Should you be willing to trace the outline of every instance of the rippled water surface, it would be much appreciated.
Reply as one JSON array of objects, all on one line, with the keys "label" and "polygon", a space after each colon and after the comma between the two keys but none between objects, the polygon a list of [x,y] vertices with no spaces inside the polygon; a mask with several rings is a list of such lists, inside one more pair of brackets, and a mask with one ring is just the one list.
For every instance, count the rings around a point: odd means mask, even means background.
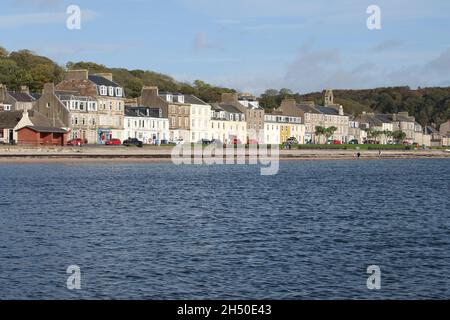
[{"label": "rippled water surface", "polygon": [[[278,176],[260,176],[258,166],[175,166],[170,164],[0,165],[0,299],[71,299],[75,298],[156,299],[252,299],[433,298],[450,298],[450,160],[388,160],[368,161],[282,162]],[[69,291],[66,287],[68,265],[81,266],[81,291]],[[368,265],[380,265],[382,290],[370,291],[366,286]]]}]

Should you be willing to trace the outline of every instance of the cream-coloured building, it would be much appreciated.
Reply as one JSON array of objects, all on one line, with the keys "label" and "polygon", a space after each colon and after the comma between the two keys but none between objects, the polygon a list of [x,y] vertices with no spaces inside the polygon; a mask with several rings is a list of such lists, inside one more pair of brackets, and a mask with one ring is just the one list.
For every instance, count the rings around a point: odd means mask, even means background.
[{"label": "cream-coloured building", "polygon": [[225,144],[242,143],[247,143],[247,124],[245,118],[245,114],[233,106],[226,104],[213,104],[211,111],[211,118],[210,122],[211,126],[209,136],[210,140],[214,139],[220,141]]},{"label": "cream-coloured building", "polygon": [[286,142],[289,138],[295,138],[299,144],[304,144],[305,138],[305,125],[301,123],[301,117],[289,116],[283,115],[279,113],[265,113],[264,136],[265,137],[264,142],[266,144],[282,144]]}]

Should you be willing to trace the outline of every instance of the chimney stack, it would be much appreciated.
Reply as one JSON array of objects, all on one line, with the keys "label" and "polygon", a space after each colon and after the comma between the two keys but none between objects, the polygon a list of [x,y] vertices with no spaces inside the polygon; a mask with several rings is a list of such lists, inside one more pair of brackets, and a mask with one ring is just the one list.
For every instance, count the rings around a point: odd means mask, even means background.
[{"label": "chimney stack", "polygon": [[47,95],[48,94],[52,95],[55,94],[55,87],[53,83],[47,83],[44,85],[43,94],[43,95]]},{"label": "chimney stack", "polygon": [[7,90],[7,89],[6,85],[0,84],[0,102],[4,102],[6,100]]},{"label": "chimney stack", "polygon": [[66,72],[65,76],[65,80],[70,81],[74,81],[87,80],[88,78],[88,70],[70,70]]},{"label": "chimney stack", "polygon": [[23,84],[20,88],[20,92],[23,93],[30,94],[30,91],[28,86],[24,85]]},{"label": "chimney stack", "polygon": [[222,93],[221,97],[221,101],[222,103],[226,103],[233,104],[238,103],[238,94],[236,93]]}]

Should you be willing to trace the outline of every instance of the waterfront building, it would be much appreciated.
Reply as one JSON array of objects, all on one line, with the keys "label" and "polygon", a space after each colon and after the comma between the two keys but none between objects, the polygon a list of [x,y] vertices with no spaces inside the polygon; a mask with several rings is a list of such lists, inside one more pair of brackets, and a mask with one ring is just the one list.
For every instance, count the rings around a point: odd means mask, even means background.
[{"label": "waterfront building", "polygon": [[189,143],[196,143],[202,139],[206,139],[210,136],[211,106],[194,95],[168,92],[159,92],[158,87],[144,87],[140,96],[137,100],[138,105],[149,107],[156,107],[161,108],[163,117],[168,118],[170,134],[169,140],[173,142],[180,140]]},{"label": "waterfront building", "polygon": [[[247,133],[255,136],[249,138],[251,139],[260,140],[258,139],[264,140],[264,116],[265,112],[263,108],[259,106],[259,102],[253,97],[248,95],[240,95],[236,93],[223,93],[221,97],[221,103],[226,105],[230,105],[234,107],[243,113],[245,117],[247,125]],[[260,143],[264,143],[264,141],[257,141]]]},{"label": "waterfront building", "polygon": [[213,139],[218,140],[225,144],[242,143],[247,143],[247,124],[245,120],[245,114],[232,105],[221,103],[213,103],[211,111],[211,121],[210,119],[211,128],[209,136],[209,139]]},{"label": "waterfront building", "polygon": [[146,144],[161,144],[161,142],[167,143],[169,138],[169,120],[162,117],[162,112],[161,108],[154,108],[138,106],[125,106],[124,131],[124,138],[136,138]]},{"label": "waterfront building", "polygon": [[70,113],[70,130],[69,139],[82,139],[85,143],[94,144],[98,143],[98,126],[99,120],[97,100],[95,98],[81,95],[75,91],[57,91],[56,94],[58,98],[66,107]]},{"label": "waterfront building", "polygon": [[286,142],[289,138],[295,138],[299,144],[304,144],[305,136],[305,125],[301,123],[301,117],[292,116],[284,115],[279,112],[274,111],[271,113],[266,113],[264,117],[265,117],[265,125],[264,131],[265,139],[264,144],[282,144]]},{"label": "waterfront building", "polygon": [[316,131],[316,127],[322,127],[327,128],[332,127],[336,127],[337,129],[334,134],[330,138],[330,140],[338,140],[344,143],[348,143],[349,120],[349,116],[344,114],[343,106],[319,106],[309,103],[308,104],[304,103],[299,104],[293,99],[285,99],[277,110],[279,112],[284,115],[293,115],[301,118],[305,128],[305,137],[304,139],[305,143],[317,143],[324,142],[323,137],[317,137],[315,133]]},{"label": "waterfront building", "polygon": [[[57,92],[76,92],[73,98],[63,101],[76,104],[82,102],[87,103],[86,110],[71,110],[73,117],[81,119],[81,123],[73,124],[76,134],[84,134],[89,143],[97,143],[102,144],[111,139],[115,139],[124,140],[123,134],[124,124],[124,109],[125,103],[124,90],[120,85],[113,81],[113,77],[111,73],[105,73],[89,75],[87,70],[71,70],[66,73],[64,80],[56,86]],[[92,132],[94,126],[97,131],[94,138]],[[86,122],[82,123],[84,113]],[[90,104],[92,109],[88,109]]]}]

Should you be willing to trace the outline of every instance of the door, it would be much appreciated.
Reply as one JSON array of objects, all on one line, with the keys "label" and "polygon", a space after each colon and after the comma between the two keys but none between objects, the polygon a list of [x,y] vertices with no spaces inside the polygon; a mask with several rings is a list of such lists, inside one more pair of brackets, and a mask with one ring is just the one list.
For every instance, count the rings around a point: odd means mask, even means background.
[{"label": "door", "polygon": [[9,131],[9,143],[12,144],[14,143],[14,131],[15,130],[11,129]]}]

